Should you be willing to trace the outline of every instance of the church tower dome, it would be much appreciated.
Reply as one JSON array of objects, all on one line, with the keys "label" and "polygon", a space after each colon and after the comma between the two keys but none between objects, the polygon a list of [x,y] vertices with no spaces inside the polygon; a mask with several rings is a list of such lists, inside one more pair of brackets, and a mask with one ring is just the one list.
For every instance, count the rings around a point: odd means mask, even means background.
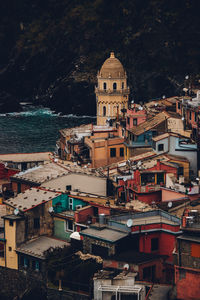
[{"label": "church tower dome", "polygon": [[119,60],[115,57],[114,52],[110,52],[110,58],[106,59],[97,75],[98,85],[95,89],[97,105],[97,125],[107,125],[107,119],[115,119],[117,116],[117,114],[121,114],[121,109],[127,109],[128,105],[128,101],[129,89],[127,86],[127,76],[122,64]]},{"label": "church tower dome", "polygon": [[100,70],[100,76],[103,78],[125,78],[126,76],[125,71],[120,61],[115,57],[114,52],[111,52],[110,56],[103,64]]}]

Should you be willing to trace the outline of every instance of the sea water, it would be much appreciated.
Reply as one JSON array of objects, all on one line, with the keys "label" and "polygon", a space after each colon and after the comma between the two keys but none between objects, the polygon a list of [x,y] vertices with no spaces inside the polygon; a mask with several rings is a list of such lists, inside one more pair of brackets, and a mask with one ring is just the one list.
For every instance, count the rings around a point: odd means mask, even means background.
[{"label": "sea water", "polygon": [[48,108],[40,107],[36,107],[29,105],[23,108],[23,111],[16,113],[0,114],[0,153],[24,153],[37,152],[54,151],[56,148],[56,142],[59,137],[59,130],[65,128],[77,126],[83,124],[96,123],[96,117],[92,116],[87,116],[65,115],[57,114],[53,111]]}]

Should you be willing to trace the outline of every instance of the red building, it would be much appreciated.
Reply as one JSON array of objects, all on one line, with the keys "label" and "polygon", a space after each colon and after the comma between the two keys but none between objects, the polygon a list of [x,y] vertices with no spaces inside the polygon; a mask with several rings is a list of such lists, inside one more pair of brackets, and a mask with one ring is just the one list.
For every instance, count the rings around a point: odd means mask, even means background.
[{"label": "red building", "polygon": [[182,219],[182,226],[183,234],[177,237],[177,241],[176,250],[174,254],[175,274],[175,282],[177,293],[177,299],[186,300],[196,300],[200,298],[199,290],[200,288],[200,211],[194,209],[189,211],[185,209]]},{"label": "red building", "polygon": [[200,107],[200,91],[197,92],[197,97],[195,98],[182,98],[184,99],[177,98],[176,103],[176,112],[183,117],[184,123],[185,121],[185,125],[188,129],[192,129],[192,136],[195,141],[197,141],[198,136],[198,132],[197,127],[198,129],[198,115]]},{"label": "red building", "polygon": [[17,169],[10,168],[5,165],[7,164],[1,163],[0,164],[0,180],[4,179],[8,180],[11,179],[9,178],[20,171]]},{"label": "red building", "polygon": [[132,128],[134,126],[136,126],[146,121],[147,116],[146,109],[145,111],[142,107],[134,105],[134,108],[129,109],[127,110],[126,119],[126,129],[128,130]]},{"label": "red building", "polygon": [[155,160],[154,162],[153,160],[148,163],[144,164],[140,166],[134,171],[133,170],[132,178],[126,180],[122,179],[118,181],[118,193],[119,197],[122,197],[123,193],[126,195],[126,200],[128,201],[136,199],[145,202],[149,204],[153,202],[157,202],[161,201],[161,188],[165,185],[166,179],[166,173],[170,173],[174,174],[177,179],[178,170],[177,166],[173,165],[172,163],[166,162],[162,162]]},{"label": "red building", "polygon": [[123,269],[124,264],[128,263],[132,272],[138,272],[137,279],[140,280],[147,280],[153,282],[173,282],[174,270],[172,262],[173,258],[172,255],[175,245],[177,235],[180,234],[180,219],[165,212],[159,210],[147,211],[149,212],[112,216],[108,217],[106,222],[99,225],[93,225],[89,228],[81,232],[83,239],[83,249],[88,252],[98,255],[104,256],[104,267]]}]

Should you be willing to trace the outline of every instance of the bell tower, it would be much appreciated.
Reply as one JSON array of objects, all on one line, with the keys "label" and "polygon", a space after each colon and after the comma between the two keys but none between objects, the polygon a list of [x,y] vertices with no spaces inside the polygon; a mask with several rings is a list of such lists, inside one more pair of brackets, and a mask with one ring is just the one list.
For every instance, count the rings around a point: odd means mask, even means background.
[{"label": "bell tower", "polygon": [[130,92],[127,86],[127,76],[125,71],[120,61],[115,57],[114,52],[111,52],[109,57],[103,64],[100,70],[97,75],[98,84],[95,88],[97,108],[97,124],[102,126],[107,125],[107,119],[115,119],[117,116],[117,114],[121,115],[121,109],[125,108],[126,110],[128,107],[128,97]]}]

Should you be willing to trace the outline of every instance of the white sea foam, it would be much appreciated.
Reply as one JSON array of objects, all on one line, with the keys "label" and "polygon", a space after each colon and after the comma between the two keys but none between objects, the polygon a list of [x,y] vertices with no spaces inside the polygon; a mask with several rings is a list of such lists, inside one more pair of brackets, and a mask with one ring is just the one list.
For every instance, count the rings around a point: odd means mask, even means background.
[{"label": "white sea foam", "polygon": [[77,116],[79,115],[69,114],[67,115],[61,115],[61,117],[68,118],[79,118],[77,119],[82,118],[89,118],[93,119],[97,117],[95,116],[83,115]]},{"label": "white sea foam", "polygon": [[0,116],[4,116],[19,117],[23,117],[42,116],[47,116],[56,117],[80,119],[89,118],[93,119],[97,117],[95,116],[84,115],[80,116],[72,114],[62,115],[62,113],[61,112],[57,113],[49,108],[41,107],[28,106],[26,109],[26,110],[20,112],[16,112],[4,114],[0,114]]}]

